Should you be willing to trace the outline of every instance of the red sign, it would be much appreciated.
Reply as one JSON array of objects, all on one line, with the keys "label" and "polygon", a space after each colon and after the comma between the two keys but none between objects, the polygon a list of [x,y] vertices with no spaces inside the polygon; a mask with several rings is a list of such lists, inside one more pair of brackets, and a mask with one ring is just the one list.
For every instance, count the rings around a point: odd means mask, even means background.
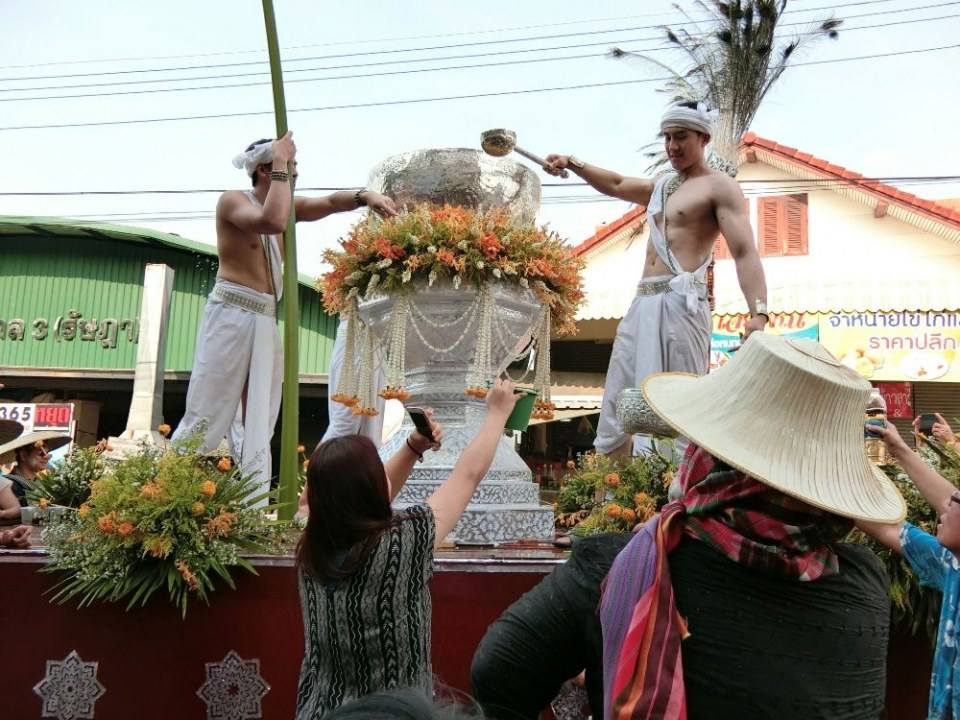
[{"label": "red sign", "polygon": [[914,419],[914,414],[912,403],[912,385],[908,382],[879,382],[877,386],[887,405],[887,417],[891,419]]}]

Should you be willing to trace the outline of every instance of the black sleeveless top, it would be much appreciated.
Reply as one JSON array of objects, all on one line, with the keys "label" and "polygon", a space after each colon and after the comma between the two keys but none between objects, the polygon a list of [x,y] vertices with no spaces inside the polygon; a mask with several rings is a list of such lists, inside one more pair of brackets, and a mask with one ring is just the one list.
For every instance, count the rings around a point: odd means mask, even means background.
[{"label": "black sleeveless top", "polygon": [[811,582],[790,581],[760,573],[731,561],[699,541],[685,538],[668,559],[679,612],[687,619],[690,636],[681,645],[689,720],[822,720],[877,720],[883,711],[890,612],[887,576],[877,556],[865,546],[841,544],[835,547],[840,561],[840,573]]}]

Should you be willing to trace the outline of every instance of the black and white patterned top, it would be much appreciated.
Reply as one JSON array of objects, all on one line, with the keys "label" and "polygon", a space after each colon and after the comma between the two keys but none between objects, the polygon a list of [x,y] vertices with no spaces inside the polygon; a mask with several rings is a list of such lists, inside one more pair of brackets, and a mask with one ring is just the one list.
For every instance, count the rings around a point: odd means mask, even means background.
[{"label": "black and white patterned top", "polygon": [[377,547],[360,569],[351,577],[336,581],[319,581],[300,570],[299,581],[305,638],[305,653],[299,680],[296,720],[313,720],[355,698],[396,687],[417,687],[432,695],[431,640],[431,600],[428,585],[433,569],[433,556],[436,527],[432,509],[424,504],[410,507],[395,514],[397,523],[383,534]]}]

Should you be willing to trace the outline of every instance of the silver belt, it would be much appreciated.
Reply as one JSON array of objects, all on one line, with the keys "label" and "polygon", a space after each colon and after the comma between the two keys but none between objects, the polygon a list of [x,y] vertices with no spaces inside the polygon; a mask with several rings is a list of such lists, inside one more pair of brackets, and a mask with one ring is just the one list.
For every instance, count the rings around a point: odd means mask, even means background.
[{"label": "silver belt", "polygon": [[661,294],[670,291],[670,280],[661,280],[659,281],[642,281],[638,284],[636,292],[637,296],[649,296]]},{"label": "silver belt", "polygon": [[[659,280],[655,281],[642,281],[638,283],[636,294],[638,296],[650,296],[663,294],[672,290],[670,286],[670,280]],[[706,293],[706,283],[699,282],[695,283],[704,291],[700,296],[700,301],[707,300]]]},{"label": "silver belt", "polygon": [[232,291],[222,287],[214,287],[212,294],[224,302],[252,312],[270,317],[276,317],[275,305],[271,303],[260,301],[250,298],[243,294]]}]

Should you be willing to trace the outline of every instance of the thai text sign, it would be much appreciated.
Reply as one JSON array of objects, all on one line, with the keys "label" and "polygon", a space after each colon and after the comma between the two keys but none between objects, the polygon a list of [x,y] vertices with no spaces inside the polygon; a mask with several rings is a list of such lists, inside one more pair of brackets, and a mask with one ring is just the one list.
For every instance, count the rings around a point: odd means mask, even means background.
[{"label": "thai text sign", "polygon": [[914,414],[912,403],[912,385],[908,382],[882,382],[876,384],[887,406],[887,417],[891,419],[914,419]]},{"label": "thai text sign", "polygon": [[71,342],[75,340],[94,342],[104,349],[116,348],[119,342],[137,343],[139,330],[139,318],[84,318],[82,313],[75,309],[69,309],[66,313],[51,320],[45,317],[38,317],[30,321],[18,317],[0,318],[0,341],[24,342],[24,340],[37,341]]},{"label": "thai text sign", "polygon": [[872,381],[929,381],[952,382],[960,381],[960,363],[956,362],[960,345],[960,312],[908,311],[891,312],[825,313],[820,315],[819,331],[821,343],[843,363]]},{"label": "thai text sign", "polygon": [[[713,330],[711,338],[710,371],[722,366],[729,360],[731,351],[743,344],[740,335],[748,319],[746,314],[713,316]],[[770,320],[765,331],[791,338],[804,338],[814,340],[818,340],[818,318],[817,314],[799,313],[774,314],[770,315]]]}]

